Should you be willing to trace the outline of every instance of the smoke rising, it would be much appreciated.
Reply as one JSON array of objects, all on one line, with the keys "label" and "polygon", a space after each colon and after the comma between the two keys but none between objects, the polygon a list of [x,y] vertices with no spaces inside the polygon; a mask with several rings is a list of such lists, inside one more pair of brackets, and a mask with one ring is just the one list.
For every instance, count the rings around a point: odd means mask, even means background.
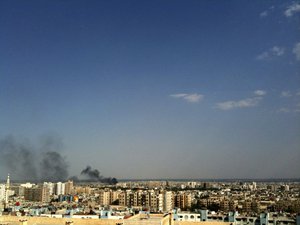
[{"label": "smoke rising", "polygon": [[52,152],[47,152],[43,154],[43,157],[41,162],[40,163],[40,169],[43,179],[44,179],[48,181],[57,181],[66,180],[68,176],[68,165],[64,158],[57,152],[51,151]]},{"label": "smoke rising", "polygon": [[85,176],[86,177],[88,181],[95,181],[105,183],[111,184],[115,184],[117,183],[117,179],[116,178],[106,177],[102,177],[97,169],[92,169],[92,167],[91,166],[87,166],[86,168],[81,171],[81,175]]},{"label": "smoke rising", "polygon": [[62,146],[61,144],[61,140],[52,135],[44,136],[41,139],[41,143],[39,147],[32,146],[29,140],[17,140],[11,135],[1,140],[0,141],[0,165],[3,165],[5,169],[9,172],[13,174],[14,178],[20,180],[36,181],[47,180],[51,181],[62,180],[66,180],[68,176],[68,165],[65,159],[61,155],[58,151],[58,146]]},{"label": "smoke rising", "polygon": [[[51,134],[52,135],[45,135],[40,138],[37,146],[33,146],[28,139],[20,140],[11,135],[6,137],[7,138],[0,139],[0,167],[11,173],[15,180],[34,181],[50,181],[54,182],[59,181],[64,181],[68,179],[70,173],[68,172],[69,166],[66,157],[62,156],[60,152],[63,148],[63,144],[62,140],[59,136]],[[117,178],[103,177],[97,169],[93,169],[89,165],[81,171],[80,178],[76,176],[69,178],[77,182],[83,181],[98,182],[112,184],[117,184]]]},{"label": "smoke rising", "polygon": [[86,169],[85,169],[81,171],[81,175],[87,175],[90,179],[94,180],[98,180],[102,178],[100,175],[100,173],[97,169],[93,170],[90,166],[87,166]]}]

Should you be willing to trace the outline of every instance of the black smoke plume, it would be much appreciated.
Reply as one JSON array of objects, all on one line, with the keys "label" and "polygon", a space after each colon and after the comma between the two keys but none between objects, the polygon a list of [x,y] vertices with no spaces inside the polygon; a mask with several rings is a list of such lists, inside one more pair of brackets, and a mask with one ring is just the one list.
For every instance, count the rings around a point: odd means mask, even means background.
[{"label": "black smoke plume", "polygon": [[99,175],[101,174],[100,173],[97,169],[93,170],[90,166],[88,166],[83,170],[81,171],[81,175],[87,175],[89,179],[90,178],[92,180],[99,180],[103,177]]},{"label": "black smoke plume", "polygon": [[27,139],[20,142],[16,141],[12,135],[0,140],[0,165],[2,165],[10,171],[13,171],[16,177],[20,179],[24,179],[29,177],[30,180],[36,180],[38,177],[37,170],[36,166],[34,162],[36,155],[32,150],[32,145],[31,147]]},{"label": "black smoke plume", "polygon": [[45,152],[42,159],[40,163],[40,169],[43,179],[47,180],[48,181],[61,181],[65,180],[68,176],[68,165],[64,158],[57,152],[51,151],[49,152]]},{"label": "black smoke plume", "polygon": [[116,178],[106,177],[101,176],[99,171],[96,169],[92,169],[92,167],[91,166],[87,166],[86,168],[81,171],[81,175],[85,176],[87,179],[87,181],[98,182],[110,184],[114,184],[118,183],[117,179]]},{"label": "black smoke plume", "polygon": [[46,135],[41,138],[41,142],[40,147],[37,148],[31,145],[27,139],[23,140],[16,140],[13,136],[9,136],[1,140],[0,141],[0,165],[5,167],[4,168],[13,175],[15,179],[19,180],[36,181],[49,181],[66,180],[68,176],[68,165],[64,157],[58,151],[62,144],[61,140],[54,135]]},{"label": "black smoke plume", "polygon": [[[69,166],[65,157],[62,156],[60,152],[63,147],[62,139],[58,136],[53,134],[41,136],[38,146],[33,146],[28,139],[20,140],[11,135],[6,137],[7,138],[0,139],[0,168],[8,171],[15,180],[36,182],[45,181],[57,182],[58,181],[65,181],[69,178],[68,170]],[[76,176],[70,177],[69,179],[73,180],[76,182],[86,181],[91,182],[98,182],[110,184],[115,184],[118,182],[116,178],[107,177],[103,177],[97,169],[93,169],[88,165],[81,173],[81,177],[85,179],[80,179]]]}]

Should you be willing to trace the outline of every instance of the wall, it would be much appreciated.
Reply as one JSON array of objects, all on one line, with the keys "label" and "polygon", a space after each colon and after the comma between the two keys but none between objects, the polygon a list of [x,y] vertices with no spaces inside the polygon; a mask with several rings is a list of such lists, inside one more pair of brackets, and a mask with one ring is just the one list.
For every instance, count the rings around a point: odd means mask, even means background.
[{"label": "wall", "polygon": [[65,225],[66,220],[67,221],[73,221],[75,225],[116,225],[117,222],[122,222],[122,220],[114,220],[86,219],[78,219],[56,218],[36,217],[25,217],[5,216],[0,216],[0,222],[10,223],[13,225],[17,224],[19,225],[19,220],[22,219],[27,219],[28,221],[28,225],[40,224],[55,225]]},{"label": "wall", "polygon": [[233,223],[227,222],[215,222],[211,221],[213,222],[208,221],[198,222],[182,221],[178,221],[174,222],[174,225],[229,225]]},{"label": "wall", "polygon": [[229,225],[232,223],[226,222],[198,222],[176,221],[172,221],[172,219],[170,224],[169,216],[160,219],[152,220],[154,221],[148,220],[126,220],[94,219],[73,219],[61,218],[63,219],[57,218],[35,217],[26,217],[4,216],[0,216],[0,223],[3,222],[7,223],[10,225],[20,225],[19,220],[26,218],[28,221],[28,225],[32,225],[36,224],[43,225],[65,225],[65,221],[73,221],[75,225],[115,225],[118,223],[125,225]]}]

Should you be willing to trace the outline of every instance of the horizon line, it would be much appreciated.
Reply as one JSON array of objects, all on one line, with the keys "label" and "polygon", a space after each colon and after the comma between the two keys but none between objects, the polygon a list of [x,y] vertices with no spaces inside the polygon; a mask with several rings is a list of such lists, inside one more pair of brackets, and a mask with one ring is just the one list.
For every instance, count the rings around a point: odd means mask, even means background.
[{"label": "horizon line", "polygon": [[[239,181],[256,181],[260,182],[264,181],[269,182],[278,182],[283,181],[300,182],[300,177],[298,178],[141,178],[143,179],[135,178],[129,178],[117,179],[119,184],[119,182],[134,181],[186,181],[192,181],[190,182],[196,181],[194,182],[200,181],[205,182],[205,181],[209,182],[213,182],[232,181],[230,182]],[[12,178],[11,183],[16,182],[33,182],[37,183],[42,182],[59,182],[64,181],[71,180],[73,179],[66,179],[52,181],[50,180],[28,179],[26,180],[24,179],[13,179]],[[81,183],[85,182],[92,183],[102,183],[98,181],[78,180],[80,181],[74,181]],[[7,180],[5,179],[0,179],[0,182],[4,182]]]}]

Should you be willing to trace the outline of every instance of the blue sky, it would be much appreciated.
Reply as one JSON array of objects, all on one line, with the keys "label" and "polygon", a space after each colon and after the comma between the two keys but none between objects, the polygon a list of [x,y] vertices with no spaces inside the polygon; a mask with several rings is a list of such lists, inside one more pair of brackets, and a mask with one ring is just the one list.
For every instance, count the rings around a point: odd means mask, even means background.
[{"label": "blue sky", "polygon": [[[97,168],[105,175],[120,178],[238,178],[299,177],[300,165],[300,9],[300,1],[192,1],[148,1],[0,1],[0,63],[0,139],[12,135],[18,139],[29,139],[34,145],[43,134],[55,134],[63,140],[64,145],[62,154],[66,156],[70,166],[70,174],[78,174],[87,164]],[[2,167],[1,177],[8,172]]]}]

